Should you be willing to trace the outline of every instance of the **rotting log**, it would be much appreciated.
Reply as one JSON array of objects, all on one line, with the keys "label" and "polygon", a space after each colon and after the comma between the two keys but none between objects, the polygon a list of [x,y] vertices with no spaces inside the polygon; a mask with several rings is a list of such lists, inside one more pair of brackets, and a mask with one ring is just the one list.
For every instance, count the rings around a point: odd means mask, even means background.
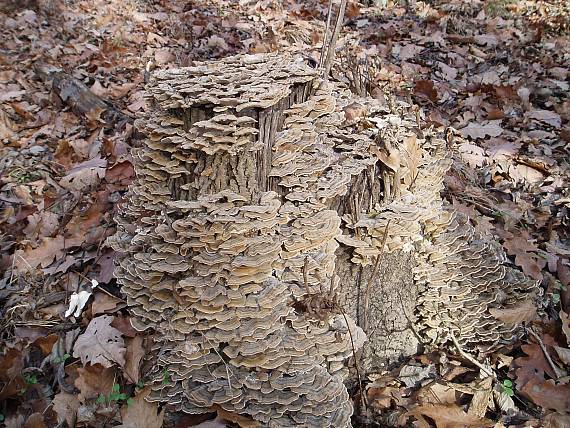
[{"label": "rotting log", "polygon": [[116,126],[120,127],[127,123],[132,122],[133,119],[123,113],[110,103],[95,94],[82,82],[65,72],[55,67],[42,64],[37,64],[34,68],[36,75],[50,86],[52,91],[59,97],[63,103],[70,107],[75,114],[92,122],[100,122],[109,127]]},{"label": "rotting log", "polygon": [[[452,338],[466,349],[488,350],[519,336],[520,324],[509,325],[495,317],[499,308],[512,308],[535,296],[536,285],[504,265],[501,251],[480,237],[466,219],[445,207],[440,196],[443,177],[450,165],[446,142],[431,129],[421,129],[416,113],[407,103],[391,99],[388,107],[373,99],[357,97],[343,84],[323,81],[302,59],[283,54],[232,57],[187,68],[154,72],[147,87],[148,113],[135,123],[146,140],[133,154],[137,175],[118,219],[118,233],[108,241],[121,255],[114,273],[128,299],[134,328],[154,331],[152,400],[172,403],[176,409],[190,413],[218,411],[251,419],[260,426],[349,427],[353,406],[344,385],[357,358],[360,371],[369,371],[417,351],[420,343],[437,346]],[[344,111],[356,102],[366,113],[349,119]],[[163,382],[166,371],[172,382]]]}]

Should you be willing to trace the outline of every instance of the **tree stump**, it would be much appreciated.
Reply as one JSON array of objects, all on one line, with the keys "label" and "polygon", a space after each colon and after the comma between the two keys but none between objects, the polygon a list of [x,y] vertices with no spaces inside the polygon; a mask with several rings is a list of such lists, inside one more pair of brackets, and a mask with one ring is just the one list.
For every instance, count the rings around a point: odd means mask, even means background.
[{"label": "tree stump", "polygon": [[239,416],[241,424],[277,427],[349,427],[352,405],[344,383],[357,362],[362,373],[416,352],[420,343],[438,345],[453,337],[465,348],[492,348],[520,335],[519,321],[501,320],[499,308],[515,308],[534,296],[535,284],[504,265],[501,252],[478,235],[466,219],[445,208],[440,196],[444,174],[450,165],[446,142],[431,129],[422,129],[415,111],[406,103],[389,99],[388,103],[353,95],[345,84],[320,81],[317,72],[302,59],[287,55],[237,56],[188,68],[155,72],[147,88],[148,113],[135,123],[145,138],[142,147],[133,151],[137,176],[117,221],[119,230],[109,243],[121,253],[115,274],[127,297],[135,329],[154,331],[152,400],[169,402],[189,414],[219,411]]}]

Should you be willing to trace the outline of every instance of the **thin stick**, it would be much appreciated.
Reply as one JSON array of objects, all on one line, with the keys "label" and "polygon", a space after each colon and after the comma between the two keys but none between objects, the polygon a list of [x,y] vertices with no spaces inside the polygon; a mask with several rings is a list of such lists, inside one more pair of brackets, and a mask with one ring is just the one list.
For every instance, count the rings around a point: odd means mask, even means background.
[{"label": "thin stick", "polygon": [[332,14],[332,12],[333,0],[329,0],[329,5],[326,24],[325,31],[323,38],[320,57],[319,64],[319,68],[323,67],[325,58],[325,53],[327,49],[329,41],[329,33]]},{"label": "thin stick", "polygon": [[544,355],[557,377],[556,381],[557,380],[565,375],[553,362],[542,340],[538,334],[530,327],[526,328],[537,341]]},{"label": "thin stick", "polygon": [[304,285],[307,295],[311,295],[308,283],[308,272],[309,262],[309,258],[307,255],[304,260],[303,273],[303,277]]},{"label": "thin stick", "polygon": [[334,60],[335,48],[336,44],[343,22],[345,10],[346,8],[347,0],[342,0],[340,5],[334,30],[327,50],[327,54],[326,59],[324,65],[323,78],[326,82],[328,80],[328,76]]},{"label": "thin stick", "polygon": [[472,356],[468,354],[463,350],[452,332],[450,334],[452,340],[460,355],[469,361],[476,366],[481,369],[482,372],[495,379],[496,379],[496,375],[493,371],[486,367],[478,361]]},{"label": "thin stick", "polygon": [[339,306],[342,315],[346,323],[349,335],[351,342],[352,349],[357,376],[359,384],[359,391],[361,400],[366,412],[367,406],[367,402],[366,397],[363,392],[362,381],[358,364],[354,342],[352,334],[348,320],[345,313],[343,309]]},{"label": "thin stick", "polygon": [[368,324],[368,315],[370,295],[372,284],[378,272],[380,261],[383,255],[388,232],[388,228],[392,219],[389,219],[384,231],[383,237],[381,245],[380,252],[376,258],[375,264],[373,269],[372,274],[368,282],[365,290],[364,301],[363,328],[364,331],[367,332]]}]

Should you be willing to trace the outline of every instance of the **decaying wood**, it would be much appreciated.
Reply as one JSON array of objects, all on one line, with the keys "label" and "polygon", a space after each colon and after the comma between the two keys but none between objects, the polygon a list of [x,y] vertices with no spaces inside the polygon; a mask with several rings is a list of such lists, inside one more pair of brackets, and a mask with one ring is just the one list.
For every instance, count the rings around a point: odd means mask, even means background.
[{"label": "decaying wood", "polygon": [[[344,84],[324,81],[302,58],[271,54],[238,56],[185,69],[155,71],[147,87],[148,112],[135,124],[146,139],[133,153],[137,175],[118,220],[118,233],[108,241],[119,254],[115,275],[127,297],[135,329],[155,329],[155,352],[148,356],[152,363],[150,400],[170,402],[176,409],[194,414],[222,409],[274,427],[349,427],[352,405],[343,382],[416,352],[420,337],[427,346],[438,346],[452,337],[462,349],[486,351],[518,337],[522,329],[494,317],[492,309],[514,306],[533,296],[536,284],[502,265],[501,252],[480,236],[463,216],[445,207],[440,196],[444,177],[451,163],[444,136],[416,124],[417,112],[403,100],[392,99],[388,107],[374,99],[355,96]],[[349,121],[344,111],[358,102],[366,113]],[[171,372],[173,383],[163,384],[163,371]],[[347,361],[361,354],[353,372]],[[342,5],[336,22],[342,22]]]},{"label": "decaying wood", "polygon": [[109,127],[119,125],[119,126],[134,120],[120,111],[109,102],[96,95],[82,82],[65,72],[53,67],[38,64],[34,69],[38,77],[50,84],[51,88],[64,104],[68,105],[75,114],[88,120],[94,122],[100,122]]}]

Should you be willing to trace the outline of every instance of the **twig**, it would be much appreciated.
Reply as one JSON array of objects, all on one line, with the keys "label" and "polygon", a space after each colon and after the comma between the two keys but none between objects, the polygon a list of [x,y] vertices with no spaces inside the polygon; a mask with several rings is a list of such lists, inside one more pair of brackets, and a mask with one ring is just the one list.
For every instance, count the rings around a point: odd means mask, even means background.
[{"label": "twig", "polygon": [[491,377],[495,380],[497,378],[494,372],[482,364],[478,361],[472,356],[468,354],[464,351],[452,332],[450,332],[450,336],[452,340],[460,355],[469,361],[476,366],[481,369],[482,372]]},{"label": "twig", "polygon": [[[235,377],[235,376],[224,359],[220,354],[213,343],[211,341],[208,337],[203,336],[208,342],[211,346],[211,348],[218,356],[221,360],[225,367],[228,381],[228,386],[231,391],[232,387],[231,380],[230,371],[231,375]],[[213,375],[211,372],[209,373]],[[209,367],[208,370],[209,372]]]},{"label": "twig", "polygon": [[303,271],[303,277],[304,285],[307,295],[311,295],[310,290],[308,284],[308,272],[309,262],[309,258],[307,255],[304,260]]},{"label": "twig", "polygon": [[329,0],[329,4],[326,24],[325,31],[323,38],[320,56],[319,63],[319,68],[323,67],[325,58],[326,57],[325,52],[326,52],[329,40],[329,33],[332,14],[332,12],[333,0]]},{"label": "twig", "polygon": [[553,370],[557,377],[556,381],[560,378],[565,376],[565,373],[562,372],[561,369],[554,364],[542,340],[538,334],[531,328],[533,327],[527,327],[527,329],[532,336],[536,339],[546,359]]},{"label": "twig", "polygon": [[347,326],[348,331],[351,342],[352,349],[355,367],[359,384],[359,391],[361,400],[365,411],[366,411],[368,405],[365,394],[363,392],[362,379],[360,373],[358,362],[356,355],[356,351],[352,334],[348,320],[344,311],[339,304],[338,308],[343,316],[344,319]]},{"label": "twig", "polygon": [[335,26],[329,45],[328,44],[326,59],[324,64],[323,73],[323,78],[326,82],[328,80],[328,76],[334,60],[335,48],[336,44],[343,22],[345,10],[346,8],[347,0],[341,0],[341,3],[339,9]]},{"label": "twig", "polygon": [[363,330],[367,333],[368,321],[368,315],[370,295],[372,284],[378,272],[379,267],[381,258],[382,258],[387,237],[388,230],[391,220],[390,218],[386,225],[381,245],[380,252],[376,258],[375,264],[370,278],[365,289],[364,302],[363,326]]}]

